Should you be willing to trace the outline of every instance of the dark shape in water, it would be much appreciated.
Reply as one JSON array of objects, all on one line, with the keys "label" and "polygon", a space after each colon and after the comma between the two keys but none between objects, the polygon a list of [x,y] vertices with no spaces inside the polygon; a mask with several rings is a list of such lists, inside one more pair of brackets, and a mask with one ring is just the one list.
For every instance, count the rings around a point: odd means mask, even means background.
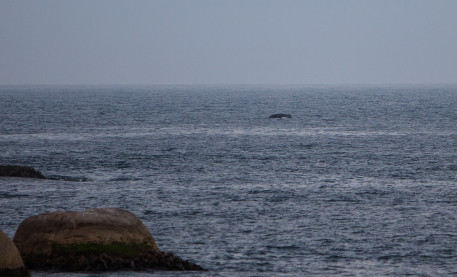
[{"label": "dark shape in water", "polygon": [[270,118],[292,118],[291,114],[277,113],[278,114],[274,114],[270,116],[268,117]]},{"label": "dark shape in water", "polygon": [[45,179],[46,177],[41,174],[42,173],[38,171],[33,168],[25,166],[11,165],[0,165],[0,177],[15,177],[34,178]]}]

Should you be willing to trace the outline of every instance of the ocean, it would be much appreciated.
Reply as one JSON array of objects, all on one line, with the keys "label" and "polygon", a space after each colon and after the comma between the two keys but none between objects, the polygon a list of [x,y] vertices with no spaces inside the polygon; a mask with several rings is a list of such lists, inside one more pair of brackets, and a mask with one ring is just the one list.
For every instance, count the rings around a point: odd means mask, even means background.
[{"label": "ocean", "polygon": [[[203,266],[207,272],[133,272],[73,273],[32,271],[32,276],[70,277],[83,276],[437,276],[457,275],[457,85],[394,85],[236,86],[0,86],[0,164],[15,164],[33,167],[54,180],[15,178],[0,178],[0,228],[12,238],[20,223],[29,216],[52,211],[79,211],[87,208],[114,207],[126,209],[137,215],[151,232],[160,248]],[[273,113],[290,113],[291,119],[268,119]]]}]

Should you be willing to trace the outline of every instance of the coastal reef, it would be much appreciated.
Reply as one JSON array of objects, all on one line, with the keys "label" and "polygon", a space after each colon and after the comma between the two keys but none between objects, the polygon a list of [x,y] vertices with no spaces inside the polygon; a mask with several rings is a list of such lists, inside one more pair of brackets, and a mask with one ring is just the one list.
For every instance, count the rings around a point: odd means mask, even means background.
[{"label": "coastal reef", "polygon": [[38,171],[31,167],[26,166],[12,165],[0,165],[0,177],[15,177],[34,178],[45,179],[45,176],[44,176]]},{"label": "coastal reef", "polygon": [[23,261],[19,252],[12,240],[2,231],[0,229],[0,276],[5,277],[29,277],[30,273],[24,265]]},{"label": "coastal reef", "polygon": [[75,212],[51,212],[29,217],[19,225],[13,240],[22,256],[26,266],[31,269],[52,269],[75,272],[79,271],[128,270],[204,270],[200,266],[169,253],[160,250],[150,232],[134,214],[126,210],[115,208],[101,208]]}]

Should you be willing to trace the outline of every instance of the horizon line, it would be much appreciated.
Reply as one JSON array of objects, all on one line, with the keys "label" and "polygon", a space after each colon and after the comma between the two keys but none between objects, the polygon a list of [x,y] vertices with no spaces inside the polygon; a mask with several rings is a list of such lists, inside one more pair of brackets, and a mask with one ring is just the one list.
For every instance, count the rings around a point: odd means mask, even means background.
[{"label": "horizon line", "polygon": [[371,83],[367,82],[353,83],[346,83],[13,83],[7,84],[9,83],[0,84],[0,86],[415,86],[438,85],[457,85],[457,82],[427,82],[422,83],[406,82],[402,83],[398,82],[387,83]]}]

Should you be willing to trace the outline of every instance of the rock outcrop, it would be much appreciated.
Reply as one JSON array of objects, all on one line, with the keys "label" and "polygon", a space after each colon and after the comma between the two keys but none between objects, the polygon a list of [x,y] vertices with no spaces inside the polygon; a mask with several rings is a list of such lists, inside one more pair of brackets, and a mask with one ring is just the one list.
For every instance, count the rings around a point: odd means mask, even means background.
[{"label": "rock outcrop", "polygon": [[17,177],[34,178],[45,179],[45,177],[38,171],[33,168],[25,166],[11,165],[0,165],[0,177]]},{"label": "rock outcrop", "polygon": [[4,232],[0,230],[0,276],[5,277],[29,277],[30,275],[29,271],[25,267],[23,261],[19,252],[13,242]]},{"label": "rock outcrop", "polygon": [[278,114],[274,114],[270,116],[268,117],[270,118],[292,118],[291,114],[277,113]]},{"label": "rock outcrop", "polygon": [[46,213],[31,217],[21,223],[14,237],[14,241],[20,252],[27,267],[31,269],[57,269],[66,271],[117,270],[133,269],[137,270],[146,269],[177,270],[203,270],[200,266],[181,259],[172,254],[161,251],[157,246],[150,232],[138,218],[129,211],[113,208],[91,209],[80,212],[58,212]]}]

